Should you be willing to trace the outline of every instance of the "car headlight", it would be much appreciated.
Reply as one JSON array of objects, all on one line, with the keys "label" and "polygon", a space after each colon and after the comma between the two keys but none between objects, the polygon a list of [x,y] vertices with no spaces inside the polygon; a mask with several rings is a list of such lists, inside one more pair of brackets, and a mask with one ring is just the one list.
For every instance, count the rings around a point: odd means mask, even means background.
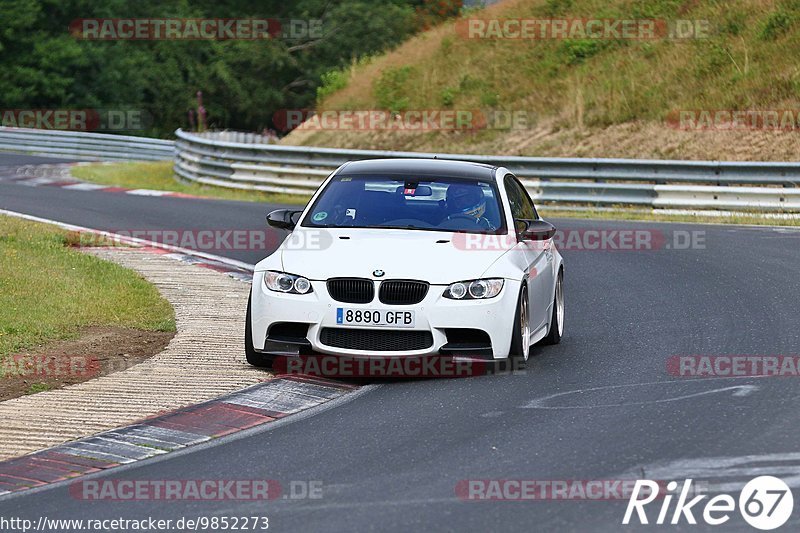
[{"label": "car headlight", "polygon": [[476,280],[464,281],[454,283],[448,286],[443,295],[446,298],[458,300],[489,299],[497,296],[501,291],[504,283],[504,279],[480,279]]},{"label": "car headlight", "polygon": [[264,284],[269,290],[277,292],[297,294],[307,294],[312,292],[311,282],[304,277],[286,273],[273,271],[267,271],[264,277]]}]

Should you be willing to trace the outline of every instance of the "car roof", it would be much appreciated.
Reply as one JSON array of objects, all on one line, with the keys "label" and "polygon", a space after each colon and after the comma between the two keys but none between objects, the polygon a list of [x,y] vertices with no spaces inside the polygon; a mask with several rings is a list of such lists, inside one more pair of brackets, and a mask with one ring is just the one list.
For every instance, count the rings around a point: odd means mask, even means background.
[{"label": "car roof", "polygon": [[336,175],[385,175],[394,174],[437,177],[454,177],[481,180],[494,179],[494,172],[498,167],[489,165],[465,161],[430,159],[375,159],[350,162],[345,164]]}]

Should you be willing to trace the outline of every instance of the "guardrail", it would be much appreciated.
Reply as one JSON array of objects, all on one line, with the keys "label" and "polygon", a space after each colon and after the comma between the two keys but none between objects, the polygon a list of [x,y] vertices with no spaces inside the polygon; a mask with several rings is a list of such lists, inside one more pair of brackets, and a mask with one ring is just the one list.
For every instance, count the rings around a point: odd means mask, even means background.
[{"label": "guardrail", "polygon": [[628,205],[658,208],[725,209],[757,211],[800,211],[800,163],[773,163],[521,157],[334,149],[330,148],[283,146],[268,143],[268,139],[257,134],[236,132],[210,132],[199,134],[176,130],[177,141],[92,133],[0,127],[0,150],[73,158],[82,161],[133,160],[175,160],[174,172],[183,179],[214,186],[309,196],[334,169],[349,160],[384,158],[437,158],[480,162],[506,167],[515,172],[537,202],[576,205]]},{"label": "guardrail", "polygon": [[287,194],[310,195],[331,171],[349,160],[384,158],[433,158],[472,161],[507,167],[517,174],[536,202],[589,205],[630,205],[660,208],[725,209],[765,211],[800,211],[800,163],[738,162],[557,158],[542,158],[361,150],[284,146],[269,144],[261,136],[237,132],[210,132],[199,134],[177,130],[175,173],[183,179],[214,186]]},{"label": "guardrail", "polygon": [[0,151],[22,152],[48,156],[73,158],[82,161],[169,160],[174,158],[175,145],[173,141],[140,137],[68,131],[0,127]]}]

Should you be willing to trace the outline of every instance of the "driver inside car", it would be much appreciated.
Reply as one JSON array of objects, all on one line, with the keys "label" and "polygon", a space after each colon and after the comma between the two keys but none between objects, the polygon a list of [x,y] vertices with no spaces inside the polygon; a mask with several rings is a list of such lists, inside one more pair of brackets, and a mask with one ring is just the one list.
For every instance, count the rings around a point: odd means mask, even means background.
[{"label": "driver inside car", "polygon": [[478,185],[470,184],[451,184],[448,188],[446,194],[446,206],[448,214],[444,222],[449,227],[453,226],[449,221],[462,221],[467,224],[473,223],[483,228],[491,230],[496,229],[484,215],[486,211],[486,202],[482,188]]}]

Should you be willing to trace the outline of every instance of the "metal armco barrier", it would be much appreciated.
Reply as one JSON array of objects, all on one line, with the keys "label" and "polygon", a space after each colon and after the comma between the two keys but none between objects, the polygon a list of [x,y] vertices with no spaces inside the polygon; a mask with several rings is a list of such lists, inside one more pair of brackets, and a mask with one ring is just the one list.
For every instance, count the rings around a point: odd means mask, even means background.
[{"label": "metal armco barrier", "polygon": [[433,158],[472,161],[506,167],[517,173],[536,202],[568,205],[619,205],[658,208],[716,209],[754,211],[800,211],[800,162],[732,162],[561,158],[543,158],[340,149],[274,145],[258,134],[235,132],[209,132],[199,134],[176,130],[177,141],[105,134],[0,127],[0,150],[66,157],[88,161],[125,160],[175,160],[174,171],[182,179],[213,186],[309,196],[334,169],[350,160],[385,158]]},{"label": "metal armco barrier", "polygon": [[212,132],[197,134],[177,130],[175,172],[184,179],[216,186],[292,194],[310,195],[331,171],[349,160],[384,158],[433,158],[472,161],[506,167],[517,173],[535,201],[584,205],[630,205],[658,208],[728,209],[763,211],[794,211],[800,208],[800,163],[778,163],[556,158],[541,158],[336,149],[328,148],[284,146],[264,143],[260,136],[235,132]]},{"label": "metal armco barrier", "polygon": [[48,156],[72,158],[83,161],[168,160],[173,159],[175,146],[173,141],[131,136],[67,131],[0,127],[0,151],[22,152]]}]

